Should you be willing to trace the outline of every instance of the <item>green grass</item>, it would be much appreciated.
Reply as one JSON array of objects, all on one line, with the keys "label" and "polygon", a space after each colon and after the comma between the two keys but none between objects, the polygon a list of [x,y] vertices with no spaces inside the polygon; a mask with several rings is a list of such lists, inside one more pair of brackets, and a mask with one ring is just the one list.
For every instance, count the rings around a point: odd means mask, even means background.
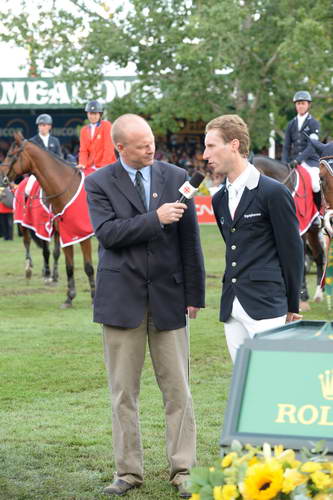
[{"label": "green grass", "polygon": [[[41,278],[41,252],[33,245],[34,273],[29,285],[24,278],[24,254],[22,241],[17,236],[13,243],[0,240],[1,263],[0,280],[0,329],[1,341],[0,364],[1,387],[0,396],[0,499],[64,499],[88,500],[105,498],[102,494],[103,487],[111,481],[114,469],[111,445],[111,427],[109,398],[104,367],[100,327],[91,321],[92,314],[86,278],[83,272],[80,251],[76,248],[76,274],[78,293],[71,311],[58,308],[65,298],[66,284],[63,255],[61,256],[60,283],[56,286],[45,286]],[[215,225],[201,229],[207,272],[207,307],[191,325],[191,383],[198,429],[198,462],[206,466],[216,458],[232,369],[223,334],[223,326],[218,320],[221,279],[224,262],[224,246]],[[129,494],[130,499],[176,499],[177,495],[168,483],[168,468],[165,456],[164,419],[161,396],[156,384],[148,355],[141,385],[141,423],[145,456],[145,485]],[[325,304],[313,304],[311,312],[305,314],[306,319],[327,319],[328,315]],[[314,291],[314,275],[310,279],[310,291]]]}]

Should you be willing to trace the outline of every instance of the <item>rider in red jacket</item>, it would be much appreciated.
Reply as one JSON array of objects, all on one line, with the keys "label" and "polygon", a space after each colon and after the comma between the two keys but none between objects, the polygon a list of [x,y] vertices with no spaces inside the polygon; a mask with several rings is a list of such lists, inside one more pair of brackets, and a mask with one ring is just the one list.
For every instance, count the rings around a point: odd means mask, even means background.
[{"label": "rider in red jacket", "polygon": [[80,138],[79,167],[83,169],[85,175],[87,175],[99,168],[115,162],[116,158],[111,137],[111,122],[101,119],[103,114],[103,105],[95,100],[87,103],[85,109],[90,123],[81,129]]}]

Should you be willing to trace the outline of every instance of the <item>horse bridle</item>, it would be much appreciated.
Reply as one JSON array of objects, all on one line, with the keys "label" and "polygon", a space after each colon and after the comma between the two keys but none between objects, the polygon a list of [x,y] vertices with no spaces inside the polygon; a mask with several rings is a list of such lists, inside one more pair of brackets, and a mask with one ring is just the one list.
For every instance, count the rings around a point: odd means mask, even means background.
[{"label": "horse bridle", "polygon": [[21,167],[22,165],[22,159],[21,154],[24,150],[27,141],[25,138],[22,143],[18,150],[14,153],[8,153],[7,156],[10,160],[10,162],[8,163],[1,163],[0,166],[8,166],[8,171],[6,175],[4,175],[3,179],[3,183],[5,186],[9,186],[10,182],[9,178],[12,168],[15,173],[14,166],[15,162],[16,163],[19,158],[21,162]]},{"label": "horse bridle", "polygon": [[[21,153],[23,153],[27,142],[30,142],[26,139],[24,139],[21,145],[17,151],[12,154],[8,152],[7,157],[11,159],[9,163],[1,163],[0,166],[8,166],[9,168],[7,174],[3,178],[3,182],[4,186],[9,186],[10,182],[9,178],[12,168],[14,173],[16,173],[14,169],[14,164],[19,160],[21,163],[22,170],[23,170],[22,163],[22,158]],[[44,200],[47,201],[59,197],[65,193],[69,188],[71,184],[71,180],[63,191],[59,193],[52,195],[47,195],[43,196]],[[73,178],[79,170],[73,169]],[[33,164],[31,157],[27,151],[25,152],[29,157]]]}]

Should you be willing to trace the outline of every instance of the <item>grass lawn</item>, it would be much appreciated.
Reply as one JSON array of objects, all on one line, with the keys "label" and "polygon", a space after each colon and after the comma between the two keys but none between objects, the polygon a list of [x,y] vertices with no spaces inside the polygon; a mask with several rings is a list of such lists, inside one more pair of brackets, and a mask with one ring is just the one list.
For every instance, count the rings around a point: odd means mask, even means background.
[{"label": "grass lawn", "polygon": [[[41,278],[42,259],[40,251],[33,245],[34,273],[29,285],[24,278],[24,254],[22,240],[16,236],[13,242],[0,240],[1,263],[0,278],[0,328],[1,340],[0,363],[1,384],[0,399],[0,499],[65,499],[88,500],[106,498],[102,493],[103,487],[112,481],[114,466],[111,447],[110,406],[103,360],[100,326],[92,323],[92,313],[86,278],[83,272],[80,251],[76,248],[76,275],[78,295],[71,310],[60,310],[59,305],[65,300],[66,284],[63,255],[61,256],[60,281],[57,286],[45,286]],[[207,275],[207,306],[191,324],[191,383],[198,429],[198,462],[205,466],[218,457],[219,441],[232,369],[223,334],[223,327],[218,318],[221,278],[224,260],[224,247],[215,225],[201,228]],[[130,499],[172,499],[178,496],[168,484],[168,469],[165,455],[164,420],[161,396],[155,381],[148,355],[141,385],[141,423],[145,456],[145,485],[129,494]],[[329,319],[325,304],[313,304],[310,312],[303,316],[307,319]],[[314,291],[314,275],[310,275],[310,291]]]}]

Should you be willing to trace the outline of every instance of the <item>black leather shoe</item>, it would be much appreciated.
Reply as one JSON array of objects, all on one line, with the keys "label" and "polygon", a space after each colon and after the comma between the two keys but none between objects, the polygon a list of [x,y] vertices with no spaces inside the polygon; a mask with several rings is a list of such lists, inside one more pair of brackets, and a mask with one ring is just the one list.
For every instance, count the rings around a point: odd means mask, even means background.
[{"label": "black leather shoe", "polygon": [[192,494],[186,488],[186,482],[181,482],[183,483],[176,484],[175,486],[179,494],[179,497],[182,498],[191,498]]},{"label": "black leather shoe", "polygon": [[104,494],[111,495],[123,496],[123,495],[127,494],[128,491],[139,486],[135,484],[131,484],[118,478],[110,485],[105,488],[104,489]]}]

